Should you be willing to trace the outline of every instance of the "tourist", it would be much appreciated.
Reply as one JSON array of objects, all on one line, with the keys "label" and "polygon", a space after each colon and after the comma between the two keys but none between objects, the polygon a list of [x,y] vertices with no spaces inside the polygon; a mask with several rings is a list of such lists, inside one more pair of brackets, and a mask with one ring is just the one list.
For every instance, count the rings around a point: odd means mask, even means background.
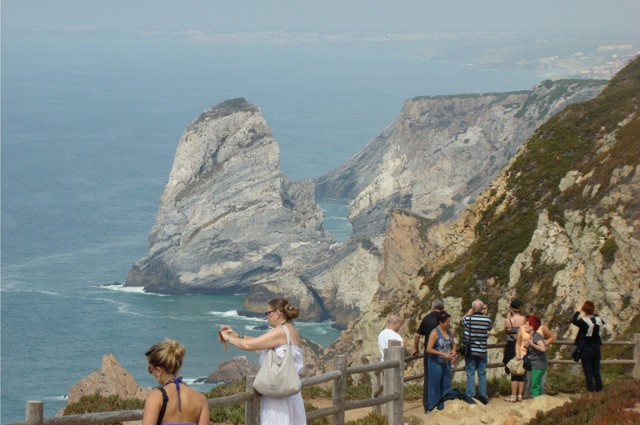
[{"label": "tourist", "polygon": [[601,391],[603,387],[600,368],[601,358],[601,348],[602,342],[600,332],[604,324],[601,318],[594,313],[595,307],[593,301],[585,301],[580,311],[576,311],[572,319],[572,323],[579,328],[578,334],[576,335],[575,344],[579,346],[581,350],[580,358],[585,378],[587,390],[591,392],[596,391]]},{"label": "tourist", "polygon": [[[517,336],[520,329],[526,322],[525,318],[521,313],[523,303],[519,299],[514,299],[509,306],[509,311],[505,320],[504,329],[507,336],[507,340],[504,352],[503,361],[505,365],[517,355]],[[522,399],[524,392],[524,375],[517,375],[511,372],[505,367],[506,372],[510,373],[511,389],[511,395],[504,400],[509,402],[515,402]],[[521,359],[521,356],[516,357]]]},{"label": "tourist", "polygon": [[[545,324],[541,324],[538,330],[540,334],[541,333],[545,340],[545,344],[547,348],[554,342],[556,337]],[[523,399],[531,399],[531,371],[527,370],[524,377],[524,390]],[[542,377],[542,394],[546,394],[546,384],[548,375],[546,372]],[[526,347],[525,349],[525,355],[526,353]],[[528,339],[527,342],[528,345]]]},{"label": "tourist", "polygon": [[527,355],[529,357],[531,364],[531,386],[530,390],[532,398],[542,395],[542,379],[546,372],[548,365],[545,340],[540,330],[541,324],[541,320],[538,316],[527,316],[527,321],[529,328],[530,339],[529,339]]},{"label": "tourist", "polygon": [[141,425],[158,425],[162,423],[179,423],[185,425],[210,425],[210,412],[207,399],[203,394],[185,385],[178,373],[182,365],[185,352],[184,346],[175,340],[166,339],[165,341],[156,344],[149,348],[145,354],[148,362],[148,371],[161,386],[150,393],[146,401]]},{"label": "tourist", "polygon": [[389,315],[387,318],[387,324],[386,328],[379,333],[378,338],[378,343],[381,355],[382,362],[385,360],[384,354],[384,350],[387,349],[391,340],[399,341],[401,346],[404,346],[403,338],[397,332],[403,324],[402,320],[399,316],[395,315]]},{"label": "tourist", "polygon": [[420,337],[425,337],[424,348],[424,367],[423,400],[423,405],[425,412],[429,412],[428,393],[428,359],[426,351],[427,347],[427,341],[432,330],[438,326],[438,322],[437,317],[439,313],[444,311],[444,301],[439,298],[432,300],[432,307],[430,311],[422,320],[414,336],[414,349],[412,355],[417,356],[419,352]]},{"label": "tourist", "polygon": [[[516,356],[520,359],[524,359],[528,351],[528,348],[531,336],[531,329],[528,323],[527,322],[519,328],[516,341]],[[531,374],[530,370],[526,370],[522,391],[520,391],[520,387],[518,385],[518,392],[516,396],[516,401],[521,401],[525,398],[530,398],[530,390]]]},{"label": "tourist", "polygon": [[[299,310],[285,299],[277,298],[269,301],[267,311],[265,312],[266,318],[271,329],[256,338],[237,333],[230,326],[222,325],[220,329],[221,339],[242,350],[251,351],[261,350],[259,361],[261,365],[265,360],[268,350],[274,348],[279,358],[284,358],[285,352],[289,349],[287,332],[292,342],[292,351],[294,362],[299,374],[304,370],[301,338],[292,321],[299,316]],[[306,424],[306,418],[302,396],[300,392],[291,396],[282,398],[262,396],[260,406],[260,424],[265,425],[293,425]]]},{"label": "tourist", "polygon": [[451,388],[452,370],[456,363],[455,344],[450,329],[450,315],[446,312],[440,312],[437,317],[438,325],[431,333],[428,338],[427,347],[429,378],[428,388],[429,412],[437,407],[438,412],[444,408],[444,403],[441,398],[445,392]]},{"label": "tourist", "polygon": [[[464,329],[464,339],[469,342],[469,351],[465,357],[466,385],[466,394],[470,397],[474,397],[484,404],[488,403],[486,366],[487,365],[487,347],[488,333],[492,326],[492,320],[486,315],[485,304],[478,299],[472,302],[472,307],[467,314],[462,318],[460,322]],[[476,398],[476,387],[475,380],[476,372],[478,377],[478,392],[479,394]]]}]

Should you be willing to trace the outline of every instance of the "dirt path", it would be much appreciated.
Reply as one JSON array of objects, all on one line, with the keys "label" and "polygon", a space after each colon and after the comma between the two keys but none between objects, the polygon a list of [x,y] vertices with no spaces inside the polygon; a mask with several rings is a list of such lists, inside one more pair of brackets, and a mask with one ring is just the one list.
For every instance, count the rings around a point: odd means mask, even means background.
[{"label": "dirt path", "polygon": [[[544,395],[537,398],[516,403],[509,403],[500,398],[492,398],[487,405],[479,404],[474,405],[458,400],[446,402],[444,411],[425,414],[421,401],[405,401],[404,406],[404,424],[411,425],[427,424],[434,425],[456,425],[460,424],[469,425],[520,425],[525,424],[536,415],[538,411],[547,411],[563,404],[570,400],[570,395],[562,395],[552,396]],[[363,408],[345,412],[346,422],[364,417],[374,410],[372,408]],[[319,408],[326,407],[331,404],[331,400],[311,400],[310,403]]]}]

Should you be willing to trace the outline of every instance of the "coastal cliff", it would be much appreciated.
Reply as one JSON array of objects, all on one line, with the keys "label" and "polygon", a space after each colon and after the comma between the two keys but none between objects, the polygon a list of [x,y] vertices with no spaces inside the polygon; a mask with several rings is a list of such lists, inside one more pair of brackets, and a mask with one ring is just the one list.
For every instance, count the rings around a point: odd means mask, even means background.
[{"label": "coastal cliff", "polygon": [[[640,192],[640,58],[637,58],[618,74],[597,98],[565,109],[539,128],[498,175],[461,214],[446,222],[435,222],[409,211],[398,210],[391,213],[383,244],[384,262],[380,275],[380,287],[370,306],[326,352],[327,358],[339,353],[348,354],[352,363],[366,363],[378,358],[377,346],[372,334],[383,327],[385,313],[394,312],[405,320],[401,333],[409,342],[434,297],[443,297],[447,310],[455,319],[462,316],[474,298],[485,299],[495,326],[490,342],[504,339],[500,332],[510,300],[517,297],[525,301],[526,313],[536,313],[562,339],[572,339],[577,329],[570,325],[570,317],[587,298],[593,300],[606,324],[603,332],[607,338],[623,339],[640,329]],[[494,352],[490,362],[500,362],[501,353]]]},{"label": "coastal cliff", "polygon": [[[244,310],[261,311],[265,302],[284,293],[301,307],[301,316],[308,320],[332,319],[344,327],[367,309],[380,286],[385,257],[395,255],[385,248],[385,232],[396,209],[404,210],[428,220],[442,221],[460,212],[508,161],[537,125],[569,104],[596,96],[604,86],[603,81],[559,81],[542,83],[531,91],[514,93],[415,98],[407,101],[399,117],[350,162],[316,181],[291,182],[279,169],[278,145],[258,108],[242,99],[226,101],[206,111],[186,128],[177,148],[175,160],[161,200],[155,223],[149,235],[149,254],[135,263],[128,274],[126,286],[144,286],[146,291],[169,293],[206,293],[245,292]],[[337,244],[322,228],[322,211],[315,202],[314,194],[324,196],[353,197],[349,215],[355,232],[347,243]]]},{"label": "coastal cliff", "polygon": [[526,139],[543,123],[568,105],[593,98],[603,89],[605,81],[559,80],[542,82],[532,90],[519,92],[413,98],[406,101],[397,119],[358,154],[348,162],[316,180],[317,196],[322,197],[345,198],[351,199],[349,214],[356,238],[380,235],[387,229],[387,211],[397,208],[406,209],[427,218],[443,221],[456,215],[466,207],[506,165]]},{"label": "coastal cliff", "polygon": [[[420,97],[406,101],[399,117],[358,154],[346,163],[316,181],[317,197],[350,198],[349,216],[354,232],[348,243],[338,249],[336,255],[307,271],[305,280],[327,304],[327,309],[334,319],[344,326],[365,314],[378,290],[385,291],[391,281],[403,286],[416,271],[416,256],[400,245],[418,243],[414,233],[420,230],[408,230],[404,223],[399,225],[407,234],[390,236],[389,231],[397,225],[400,216],[414,216],[419,228],[425,228],[432,223],[444,221],[459,214],[500,171],[537,127],[568,105],[593,98],[604,89],[605,81],[587,81],[562,80],[543,82],[530,91],[496,94]],[[389,242],[390,237],[397,241],[395,245]]]}]

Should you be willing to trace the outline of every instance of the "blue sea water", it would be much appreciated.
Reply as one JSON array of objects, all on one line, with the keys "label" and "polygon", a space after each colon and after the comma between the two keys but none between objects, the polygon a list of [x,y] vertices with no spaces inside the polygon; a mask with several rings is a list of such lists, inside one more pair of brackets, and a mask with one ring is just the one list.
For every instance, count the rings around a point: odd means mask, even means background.
[{"label": "blue sea water", "polygon": [[[321,43],[309,45],[185,44],[169,39],[125,33],[89,32],[83,33],[16,31],[2,34],[2,127],[1,410],[2,423],[23,420],[26,400],[44,400],[46,416],[52,415],[65,405],[64,395],[74,383],[100,367],[102,355],[112,353],[142,386],[154,385],[146,370],[145,348],[167,336],[184,342],[188,352],[182,375],[191,380],[210,374],[220,362],[243,352],[224,352],[214,338],[217,327],[224,322],[250,333],[263,321],[237,316],[242,296],[170,296],[147,294],[110,284],[124,281],[133,262],[147,254],[147,239],[183,128],[205,109],[230,98],[243,97],[261,108],[279,143],[282,171],[294,180],[318,177],[347,160],[384,129],[399,113],[403,101],[414,96],[529,89],[543,78],[534,72],[480,69],[461,60],[436,60],[415,54],[427,47],[414,43]],[[340,242],[349,237],[350,227],[346,217],[346,200],[319,200],[325,212],[325,226]],[[328,323],[299,323],[303,335],[327,346],[339,335]]]}]

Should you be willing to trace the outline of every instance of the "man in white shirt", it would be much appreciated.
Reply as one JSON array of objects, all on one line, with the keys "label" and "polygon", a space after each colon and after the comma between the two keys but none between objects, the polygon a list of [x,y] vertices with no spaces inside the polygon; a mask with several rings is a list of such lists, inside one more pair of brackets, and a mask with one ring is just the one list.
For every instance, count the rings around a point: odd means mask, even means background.
[{"label": "man in white shirt", "polygon": [[400,328],[402,324],[402,321],[400,317],[396,315],[389,315],[387,318],[387,326],[378,336],[378,342],[381,355],[381,358],[384,362],[384,350],[388,348],[389,342],[391,340],[395,340],[400,341],[402,347],[404,344],[403,339],[397,332]]}]

